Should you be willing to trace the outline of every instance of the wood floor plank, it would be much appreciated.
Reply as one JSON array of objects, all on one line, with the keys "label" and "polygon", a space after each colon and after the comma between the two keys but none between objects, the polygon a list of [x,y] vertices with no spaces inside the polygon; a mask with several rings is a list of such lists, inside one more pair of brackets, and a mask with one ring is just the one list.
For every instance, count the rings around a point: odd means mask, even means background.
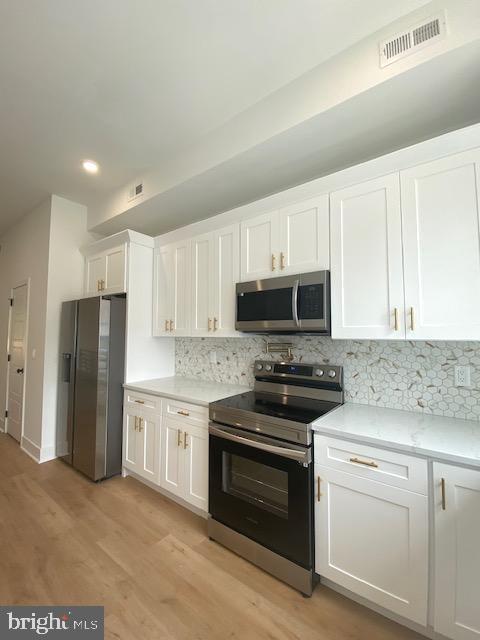
[{"label": "wood floor plank", "polygon": [[320,640],[420,640],[420,636],[322,586],[317,587],[312,598],[306,599],[286,585],[207,538],[205,521],[134,479],[117,477],[98,484],[94,484],[58,459],[40,466],[26,456],[11,438],[0,433],[0,604],[97,604],[105,606],[106,638],[112,640]]}]

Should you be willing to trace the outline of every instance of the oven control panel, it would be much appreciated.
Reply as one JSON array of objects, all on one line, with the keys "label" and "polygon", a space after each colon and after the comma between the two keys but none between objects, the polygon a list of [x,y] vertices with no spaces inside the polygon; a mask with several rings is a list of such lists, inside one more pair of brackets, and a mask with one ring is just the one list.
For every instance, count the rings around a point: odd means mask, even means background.
[{"label": "oven control panel", "polygon": [[309,364],[290,362],[259,361],[254,362],[255,378],[273,378],[277,379],[286,377],[300,380],[323,381],[337,382],[341,385],[343,368],[326,363],[318,364]]}]

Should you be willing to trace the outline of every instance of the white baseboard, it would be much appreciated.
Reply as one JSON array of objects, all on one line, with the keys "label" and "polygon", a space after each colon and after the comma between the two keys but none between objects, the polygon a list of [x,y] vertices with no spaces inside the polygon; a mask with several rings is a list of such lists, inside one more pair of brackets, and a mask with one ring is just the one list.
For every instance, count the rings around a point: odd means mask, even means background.
[{"label": "white baseboard", "polygon": [[34,460],[38,463],[42,463],[47,462],[56,458],[57,457],[55,449],[55,446],[45,447],[42,448],[40,447],[26,436],[22,436],[21,441],[21,446],[22,450]]}]

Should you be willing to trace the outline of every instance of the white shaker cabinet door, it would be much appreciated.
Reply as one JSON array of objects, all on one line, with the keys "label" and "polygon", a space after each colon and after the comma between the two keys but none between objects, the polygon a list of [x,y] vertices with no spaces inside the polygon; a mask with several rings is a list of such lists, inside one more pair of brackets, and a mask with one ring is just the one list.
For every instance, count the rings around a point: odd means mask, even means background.
[{"label": "white shaker cabinet door", "polygon": [[428,497],[316,464],[315,468],[316,484],[315,523],[316,569],[317,573],[360,596],[399,615],[422,625],[427,623],[428,579]]},{"label": "white shaker cabinet door", "polygon": [[281,274],[290,274],[329,269],[330,265],[329,247],[330,243],[329,232],[329,198],[328,193],[316,198],[283,208],[279,212],[280,238],[280,248],[279,265]]},{"label": "white shaker cabinet door", "polygon": [[183,498],[184,492],[184,456],[183,454],[184,430],[180,421],[167,417],[164,413],[161,428],[161,440],[160,485],[175,495]]},{"label": "white shaker cabinet door", "polygon": [[105,286],[104,293],[120,293],[126,291],[126,278],[127,256],[127,245],[122,245],[117,247],[110,249],[105,252]]},{"label": "white shaker cabinet door", "polygon": [[434,627],[436,631],[454,640],[478,640],[480,636],[480,550],[480,471],[462,468],[446,464],[434,463],[434,506],[435,546]]},{"label": "white shaker cabinet door", "polygon": [[194,238],[191,243],[191,335],[206,335],[213,330],[213,285],[214,275],[213,236],[210,232],[201,236]]},{"label": "white shaker cabinet door", "polygon": [[198,427],[190,425],[184,430],[184,442],[183,442],[185,458],[184,462],[185,466],[185,490],[184,497],[186,501],[198,508],[206,512],[208,511],[208,429],[205,427]]},{"label": "white shaker cabinet door", "polygon": [[240,225],[236,224],[213,232],[214,256],[213,281],[213,318],[212,331],[213,335],[226,336],[235,334],[236,298],[236,284],[239,280],[240,272]]},{"label": "white shaker cabinet door", "polygon": [[331,238],[332,338],[396,339],[405,338],[403,274],[399,177],[395,174],[391,174],[338,191],[331,194],[331,212],[330,216]]},{"label": "white shaker cabinet door", "polygon": [[279,225],[278,212],[275,211],[249,219],[241,223],[241,281],[249,281],[281,275],[279,261]]},{"label": "white shaker cabinet door", "polygon": [[153,334],[156,336],[169,335],[173,332],[173,302],[175,278],[173,258],[173,248],[170,244],[159,248],[155,251],[154,260],[154,288],[153,311]]},{"label": "white shaker cabinet door", "polygon": [[473,150],[447,157],[401,172],[401,183],[405,273],[405,300],[407,316],[406,337],[412,339],[469,340],[480,340],[480,294],[479,172],[480,150]]}]

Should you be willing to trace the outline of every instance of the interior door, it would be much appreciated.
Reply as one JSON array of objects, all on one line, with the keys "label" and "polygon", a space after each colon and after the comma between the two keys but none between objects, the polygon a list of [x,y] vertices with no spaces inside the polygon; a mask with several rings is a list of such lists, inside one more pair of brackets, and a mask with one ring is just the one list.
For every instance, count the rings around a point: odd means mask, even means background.
[{"label": "interior door", "polygon": [[329,249],[330,245],[329,226],[329,197],[327,193],[320,197],[283,208],[279,212],[279,221],[281,238],[280,242],[281,248],[279,267],[281,272],[287,274],[330,269]]},{"label": "interior door", "polygon": [[7,433],[20,442],[22,431],[25,370],[25,349],[27,318],[27,294],[28,288],[26,284],[12,289],[12,303],[10,319],[9,346],[8,351],[10,358],[8,369],[8,399],[7,408],[8,412],[7,427]]},{"label": "interior door", "polygon": [[479,200],[480,178],[480,150],[476,149],[444,158],[401,172],[401,181],[405,274],[405,301],[407,312],[407,326],[406,337],[415,339],[470,340],[480,340],[480,204]]},{"label": "interior door", "polygon": [[331,194],[331,292],[332,338],[343,339],[349,338],[368,339],[401,339],[405,337],[401,215],[399,178],[397,174],[392,174],[338,191]]}]

